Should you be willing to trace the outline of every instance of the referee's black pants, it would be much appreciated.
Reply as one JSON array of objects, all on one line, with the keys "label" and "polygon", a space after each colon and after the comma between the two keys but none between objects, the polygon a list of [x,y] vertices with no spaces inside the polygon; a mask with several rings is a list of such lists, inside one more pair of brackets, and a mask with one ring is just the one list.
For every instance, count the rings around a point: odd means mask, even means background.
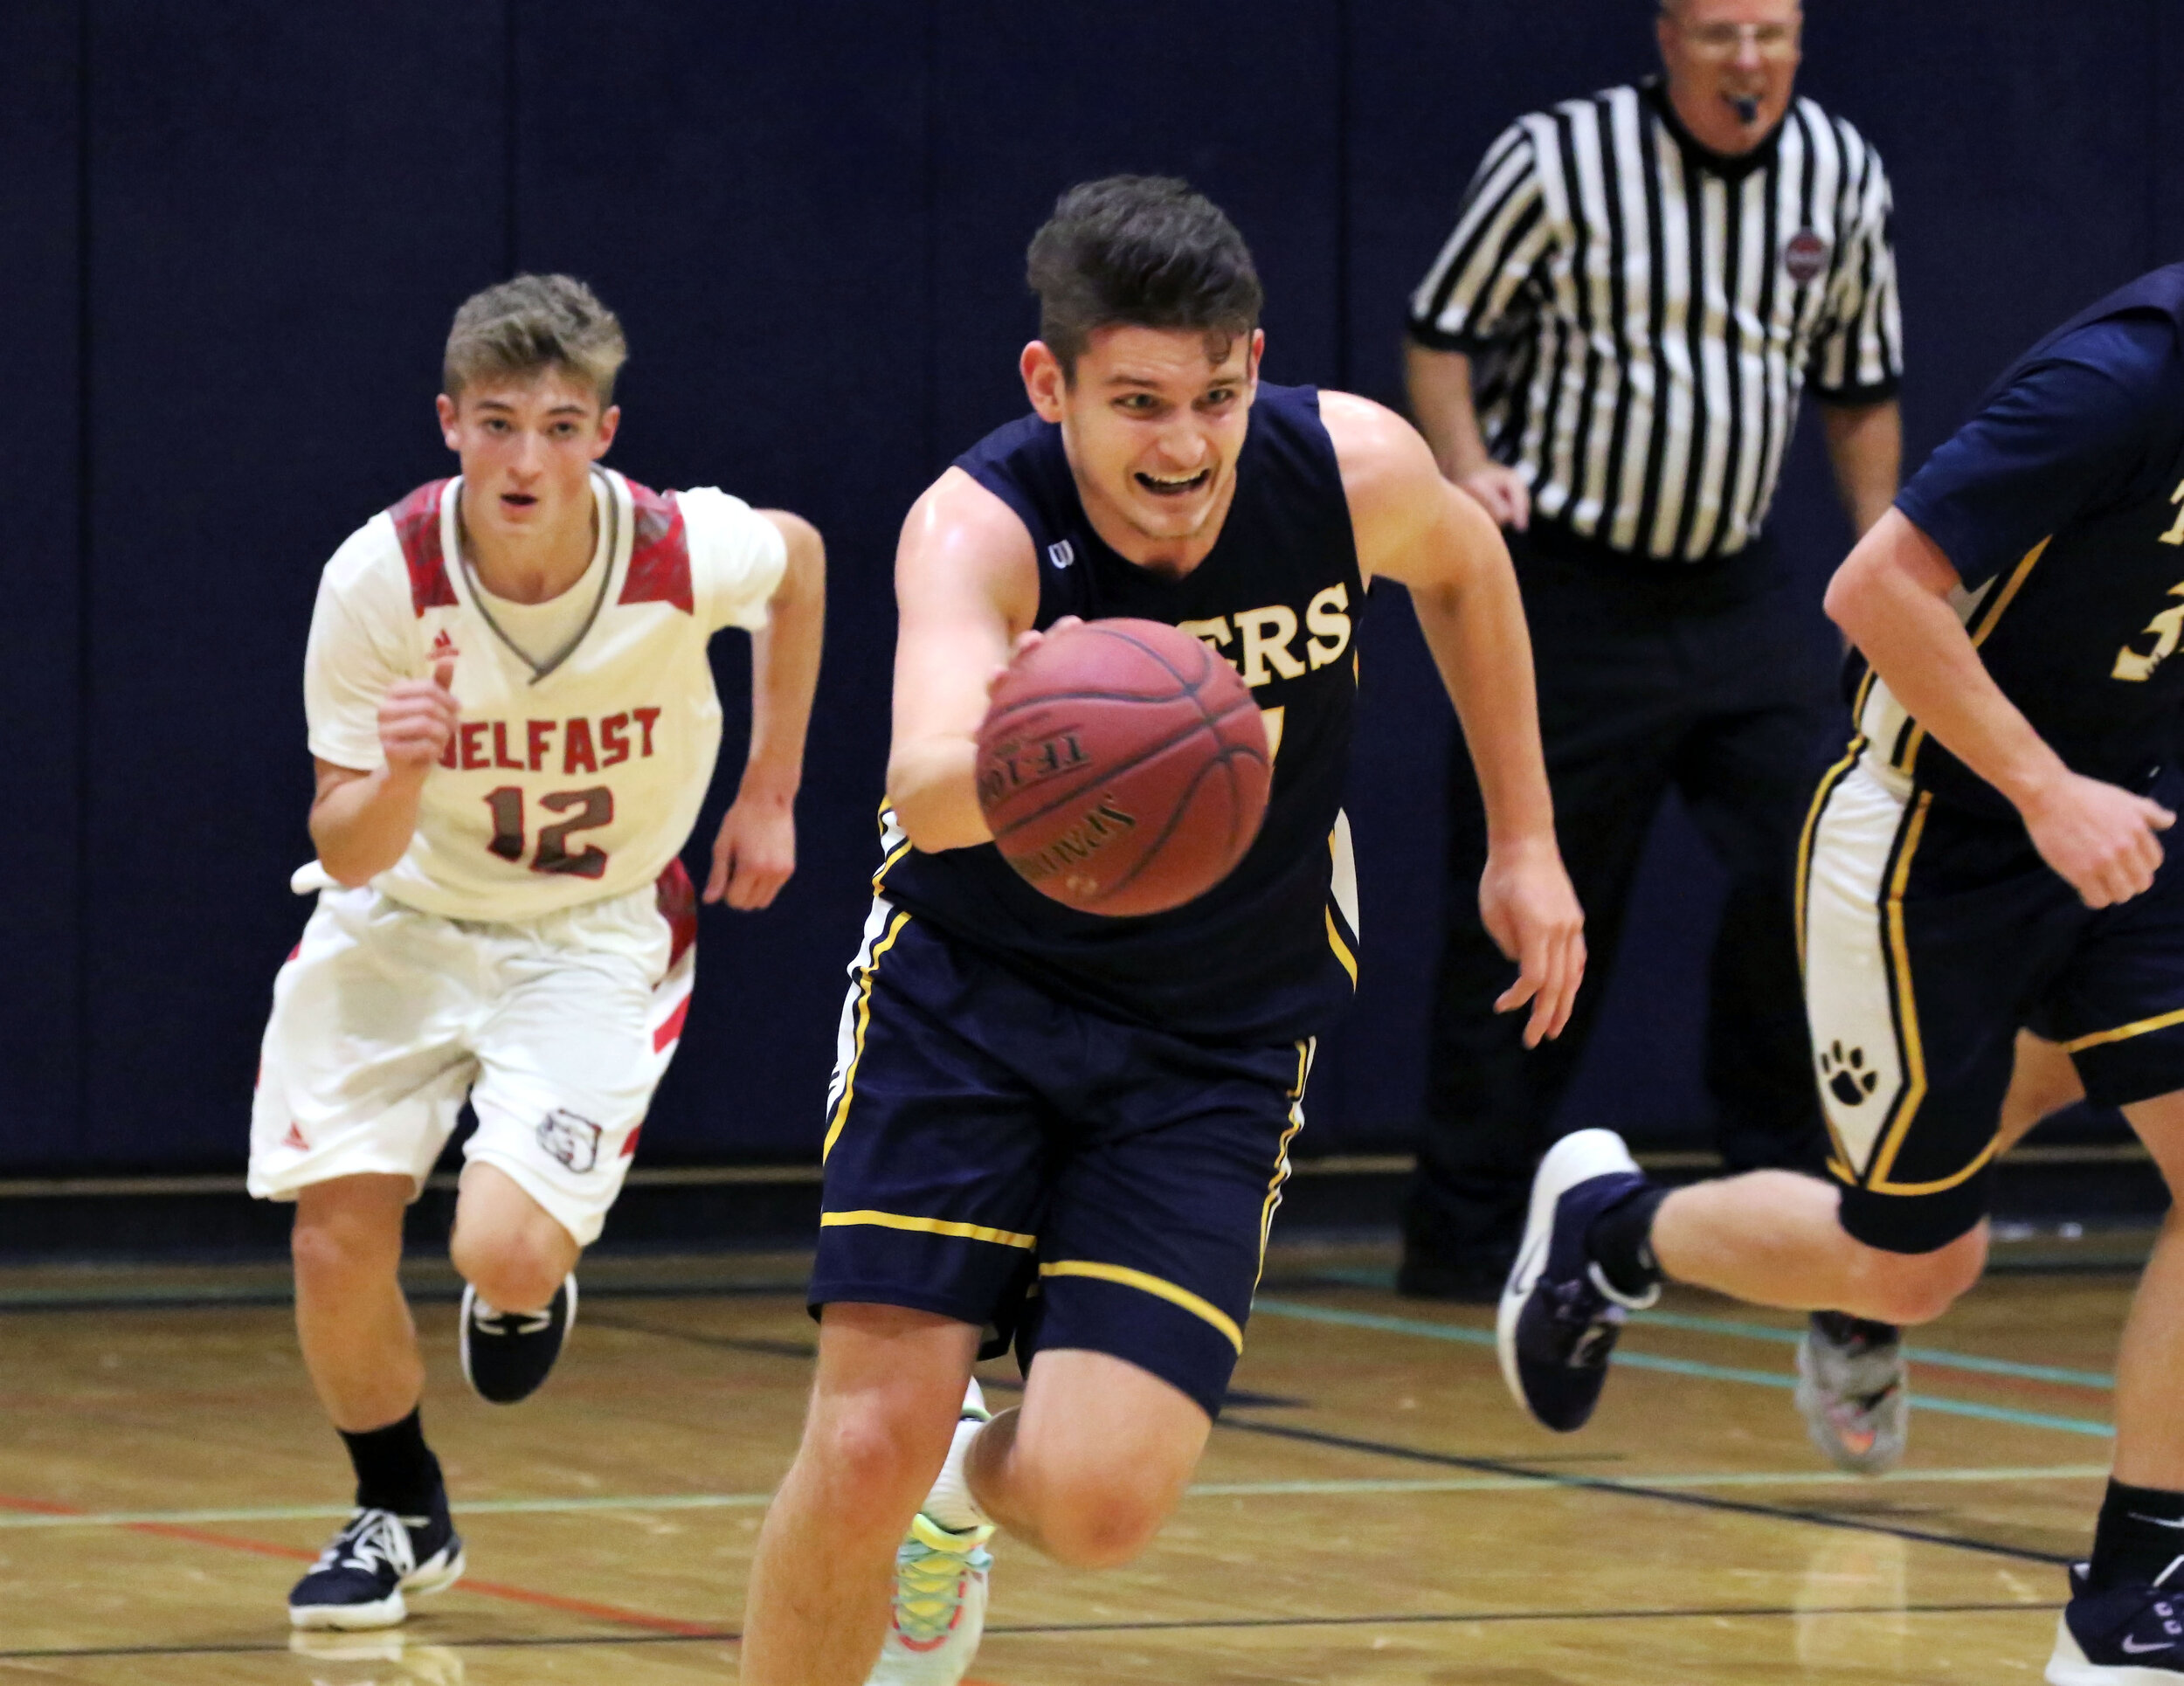
[{"label": "referee's black pants", "polygon": [[1428,1292],[1483,1292],[1508,1269],[1522,1228],[1530,1182],[1602,1002],[1642,846],[1669,789],[1676,788],[1731,881],[1711,967],[1705,1078],[1717,1109],[1717,1144],[1729,1168],[1821,1167],[1825,1139],[1809,1060],[1792,905],[1795,849],[1823,745],[1827,708],[1789,589],[1764,541],[1720,563],[1678,566],[1627,556],[1538,521],[1531,532],[1509,534],[1533,644],[1545,750],[1560,850],[1585,915],[1588,974],[1563,1035],[1531,1051],[1521,1046],[1526,1012],[1496,1014],[1491,1005],[1517,974],[1480,922],[1477,890],[1486,856],[1484,811],[1460,740],[1450,779],[1449,884],[1420,1150],[1406,1209],[1405,1286]]}]

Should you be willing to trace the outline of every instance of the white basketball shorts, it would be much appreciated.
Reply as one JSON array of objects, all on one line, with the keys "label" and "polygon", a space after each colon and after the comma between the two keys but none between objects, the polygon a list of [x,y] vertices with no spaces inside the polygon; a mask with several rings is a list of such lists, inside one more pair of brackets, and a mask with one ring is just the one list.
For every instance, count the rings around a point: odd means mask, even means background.
[{"label": "white basketball shorts", "polygon": [[363,1172],[407,1175],[419,1190],[453,1130],[467,1095],[479,1119],[465,1158],[493,1164],[512,1178],[583,1246],[596,1240],[632,1157],[640,1124],[680,1036],[695,978],[695,901],[678,862],[654,888],[521,922],[457,921],[410,909],[368,888],[323,890],[300,943],[277,975],[252,1111],[249,1190],[257,1198],[287,1201],[314,1184]]}]

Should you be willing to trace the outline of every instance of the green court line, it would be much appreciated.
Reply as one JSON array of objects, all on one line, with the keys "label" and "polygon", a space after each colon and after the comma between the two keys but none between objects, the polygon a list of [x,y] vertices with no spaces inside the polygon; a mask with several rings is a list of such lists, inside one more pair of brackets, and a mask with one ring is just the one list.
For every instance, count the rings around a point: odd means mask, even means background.
[{"label": "green court line", "polygon": [[[1254,1315],[1265,1315],[1488,1347],[1496,1343],[1492,1330],[1287,1301],[1261,1299],[1254,1303]],[[2032,1412],[1920,1392],[1915,1396],[1915,1409],[2105,1438],[2113,1438],[2113,1426],[2094,1420]],[[1652,1353],[1619,1350],[1614,1362],[1621,1366],[1789,1391],[1795,1386],[1794,1379],[1787,1374],[1676,1358]]]},{"label": "green court line", "polygon": [[[1586,1477],[1585,1488],[1615,1487],[1642,1490],[1848,1486],[1868,1488],[1876,1481],[1897,1483],[2013,1483],[2029,1481],[2104,1479],[2111,1473],[2106,1463],[1992,1468],[1947,1468],[1891,1472],[1876,1478],[1834,1470],[1702,1472],[1662,1475]],[[1539,1491],[1542,1478],[1479,1476],[1432,1480],[1337,1480],[1199,1484],[1188,1490],[1191,1497],[1431,1494],[1463,1492]]]},{"label": "green court line", "polygon": [[[1586,1477],[1586,1487],[1714,1489],[1870,1485],[1873,1480],[1896,1483],[1993,1483],[2105,1478],[2105,1464],[1898,1470],[1874,1479],[1835,1471],[1742,1471]],[[0,1512],[0,1531],[268,1523],[344,1519],[354,1512],[351,1506],[301,1506],[124,1511],[68,1514]],[[1456,1476],[1435,1479],[1335,1479],[1197,1484],[1186,1491],[1193,1498],[1538,1491],[1548,1476]],[[640,1513],[761,1508],[771,1503],[770,1492],[481,1500],[457,1503],[462,1516],[621,1512]]]},{"label": "green court line", "polygon": [[[313,1505],[304,1506],[101,1512],[71,1514],[0,1512],[0,1531],[70,1527],[188,1526],[219,1524],[345,1519],[355,1513],[354,1505]],[[737,1494],[698,1494],[466,1501],[455,1507],[467,1516],[637,1511],[666,1511],[764,1507],[772,1500],[770,1492]]]},{"label": "green court line", "polygon": [[[1908,1359],[1934,1367],[2056,1383],[2112,1392],[2114,1379],[2108,1372],[1995,1358],[1944,1349],[1907,1345],[1904,1350]],[[1644,1324],[1703,1333],[1715,1333],[1792,1346],[1800,1343],[1804,1330],[1739,1319],[1653,1310],[1640,1314]],[[1391,1272],[1361,1268],[1337,1267],[1317,1270],[1314,1274],[1332,1282],[1391,1290],[1394,1279]]]}]

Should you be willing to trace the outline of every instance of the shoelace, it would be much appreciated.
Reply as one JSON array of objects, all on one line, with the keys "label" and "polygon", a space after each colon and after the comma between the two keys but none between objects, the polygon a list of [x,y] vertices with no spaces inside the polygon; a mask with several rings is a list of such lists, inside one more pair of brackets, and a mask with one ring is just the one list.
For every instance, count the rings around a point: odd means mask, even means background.
[{"label": "shoelace", "polygon": [[405,1577],[416,1568],[416,1559],[409,1531],[399,1517],[384,1509],[363,1510],[321,1554],[315,1567],[320,1570],[342,1567],[377,1576],[383,1568],[392,1571],[397,1578]]},{"label": "shoelace", "polygon": [[902,1545],[898,1556],[895,1611],[895,1627],[906,1641],[917,1648],[930,1648],[950,1633],[958,1617],[964,1579],[974,1568],[978,1548],[973,1545],[963,1551],[943,1551],[914,1538]]},{"label": "shoelace", "polygon": [[529,1314],[513,1314],[493,1309],[481,1298],[473,1303],[473,1325],[487,1335],[501,1337],[514,1334],[530,1336],[545,1333],[552,1328],[554,1320],[551,1308]]},{"label": "shoelace", "polygon": [[1597,1367],[1606,1362],[1627,1316],[1623,1307],[1607,1299],[1589,1280],[1579,1278],[1550,1285],[1548,1291],[1553,1321],[1568,1331],[1560,1344],[1567,1344],[1564,1363],[1572,1369]]}]

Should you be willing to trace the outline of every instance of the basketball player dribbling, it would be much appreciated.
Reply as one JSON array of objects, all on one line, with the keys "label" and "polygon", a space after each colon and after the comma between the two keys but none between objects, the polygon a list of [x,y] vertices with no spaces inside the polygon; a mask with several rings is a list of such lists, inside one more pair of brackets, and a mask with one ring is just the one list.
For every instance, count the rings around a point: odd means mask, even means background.
[{"label": "basketball player dribbling", "polygon": [[318,784],[309,823],[318,857],[294,881],[318,905],[277,980],[252,1117],[250,1188],[256,1197],[293,1201],[298,1327],[307,1368],[356,1468],[357,1510],[288,1600],[296,1627],[360,1628],[402,1621],[405,1593],[442,1590],[464,1569],[439,1471],[419,1425],[422,1360],[398,1280],[403,1219],[469,1100],[479,1119],[462,1177],[450,1253],[467,1283],[460,1324],[464,1372],[487,1400],[513,1403],[540,1385],[577,1312],[573,1267],[619,1191],[647,1105],[679,1040],[692,987],[696,895],[677,858],[710,784],[722,727],[706,647],[718,627],[752,633],[752,734],[742,784],[718,833],[705,899],[749,909],[769,904],[794,868],[793,803],[818,668],[824,606],[824,553],[812,526],[712,490],[657,494],[598,466],[619,422],[611,391],[625,351],[620,326],[586,287],[563,276],[519,276],[464,303],[448,340],[438,415],[462,474],[423,487],[358,529],[325,568],[305,659],[305,698]]},{"label": "basketball player dribbling", "polygon": [[[1033,411],[963,455],[910,510],[898,554],[899,628],[883,867],[850,990],[826,1124],[824,1212],[810,1303],[821,1322],[817,1379],[800,1453],[763,1528],[750,1590],[742,1676],[751,1686],[952,1685],[967,1669],[983,1627],[988,1540],[998,1526],[1073,1566],[1122,1564],[1145,1546],[1188,1484],[1236,1363],[1317,1034],[1352,992],[1358,923],[1342,794],[1357,682],[1354,630],[1376,575],[1406,584],[1469,742],[1494,838],[1481,903],[1519,972],[1499,1005],[1529,1011],[1529,1040],[1559,1032],[1583,972],[1582,922],[1557,850],[1537,730],[1529,642],[1503,542],[1482,510],[1439,476],[1424,441],[1393,414],[1359,397],[1261,383],[1260,287],[1242,238],[1220,210],[1176,181],[1119,176],[1071,190],[1029,250],[1042,328],[1020,360]],[[1236,665],[1263,710],[1275,757],[1271,800],[1259,838],[1227,880],[1164,915],[1109,920],[1052,903],[1014,876],[992,846],[973,791],[974,743],[992,680],[1061,618],[1135,616],[1177,624]],[[988,1419],[970,1374],[976,1358],[1012,1340],[1027,1369],[1022,1406]]]}]

